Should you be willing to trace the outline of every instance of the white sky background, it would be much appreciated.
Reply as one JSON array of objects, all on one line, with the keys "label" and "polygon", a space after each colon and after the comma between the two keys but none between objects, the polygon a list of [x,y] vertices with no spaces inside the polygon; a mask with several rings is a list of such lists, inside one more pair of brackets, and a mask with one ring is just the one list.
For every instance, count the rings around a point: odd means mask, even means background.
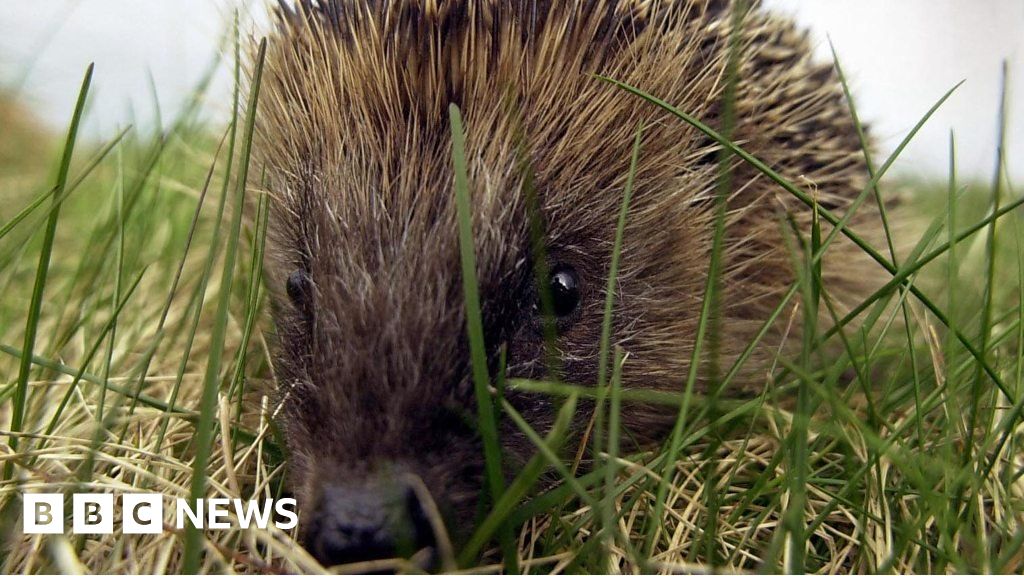
[{"label": "white sky background", "polygon": [[[923,130],[896,166],[902,173],[945,178],[948,164],[948,136],[951,128],[956,132],[961,173],[988,180],[994,165],[1001,59],[1011,62],[1011,96],[1008,170],[1017,182],[1024,176],[1024,87],[1024,65],[1024,0],[764,0],[766,4],[792,15],[811,30],[821,58],[831,59],[827,39],[831,37],[853,86],[861,117],[871,124],[882,153],[888,154],[938,98],[961,79],[967,81]],[[231,14],[232,0],[0,0],[0,80],[6,87],[23,79],[22,92],[44,118],[57,127],[66,126],[84,69],[91,60],[97,64],[87,134],[100,136],[132,121],[133,112],[146,125],[154,117],[150,73],[165,119],[178,109],[211,62]],[[227,66],[220,71],[212,93],[211,111],[226,110],[232,84]],[[265,0],[242,3],[261,13]]]}]

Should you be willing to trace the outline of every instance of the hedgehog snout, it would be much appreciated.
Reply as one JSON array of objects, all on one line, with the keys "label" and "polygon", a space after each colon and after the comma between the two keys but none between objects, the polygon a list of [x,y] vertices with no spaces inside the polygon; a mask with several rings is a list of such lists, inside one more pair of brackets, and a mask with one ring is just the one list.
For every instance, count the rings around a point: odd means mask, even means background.
[{"label": "hedgehog snout", "polygon": [[331,481],[322,486],[305,533],[306,547],[321,564],[329,566],[402,557],[428,557],[431,564],[434,559],[435,536],[420,496],[407,477],[388,474],[369,479],[357,485]]}]

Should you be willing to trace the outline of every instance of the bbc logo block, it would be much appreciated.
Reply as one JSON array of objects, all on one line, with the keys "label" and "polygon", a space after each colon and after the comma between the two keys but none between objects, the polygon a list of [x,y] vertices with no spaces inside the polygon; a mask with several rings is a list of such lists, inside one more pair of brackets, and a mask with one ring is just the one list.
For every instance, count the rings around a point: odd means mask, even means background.
[{"label": "bbc logo block", "polygon": [[[113,494],[91,493],[76,493],[71,496],[71,533],[90,535],[112,534],[114,530],[115,498]],[[25,493],[23,501],[23,533],[28,534],[61,534],[65,533],[64,495],[59,493]],[[160,534],[163,530],[163,500],[160,494],[124,494],[121,498],[122,532],[126,534]]]},{"label": "bbc logo block", "polygon": [[113,494],[96,494],[82,493],[73,495],[72,519],[73,523],[73,534],[113,534],[114,499]]},{"label": "bbc logo block", "polygon": [[122,496],[122,531],[126,534],[158,534],[163,532],[163,497],[159,494],[133,494],[129,493]]},{"label": "bbc logo block", "polygon": [[23,533],[28,534],[64,534],[64,502],[63,495],[59,493],[25,493],[23,501]]}]

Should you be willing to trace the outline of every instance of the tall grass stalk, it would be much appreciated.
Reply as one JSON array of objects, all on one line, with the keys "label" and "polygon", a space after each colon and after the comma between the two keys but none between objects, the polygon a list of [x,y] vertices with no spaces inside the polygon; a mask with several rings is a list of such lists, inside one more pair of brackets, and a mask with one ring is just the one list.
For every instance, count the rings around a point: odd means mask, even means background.
[{"label": "tall grass stalk", "polygon": [[[18,435],[23,429],[28,397],[28,381],[32,364],[31,359],[35,348],[43,298],[46,286],[58,220],[63,199],[63,192],[66,186],[72,158],[95,66],[91,63],[86,70],[72,117],[60,163],[53,195],[54,201],[47,221],[26,322],[25,334],[12,409],[10,444],[11,451],[17,453],[19,439]],[[13,463],[9,460],[4,466],[3,477],[4,481],[9,480],[13,472]]]},{"label": "tall grass stalk", "polygon": [[[221,379],[221,364],[228,319],[230,290],[235,274],[235,264],[243,214],[249,165],[266,48],[266,41],[262,40],[255,59],[251,91],[246,109],[246,121],[243,136],[237,188],[231,225],[222,271],[221,291],[211,338],[211,348],[208,360],[196,431],[195,454],[190,495],[193,504],[206,496],[207,470],[214,432],[215,414]],[[202,535],[198,529],[191,525],[186,528],[183,555],[182,571],[186,573],[198,573],[201,565]]]}]

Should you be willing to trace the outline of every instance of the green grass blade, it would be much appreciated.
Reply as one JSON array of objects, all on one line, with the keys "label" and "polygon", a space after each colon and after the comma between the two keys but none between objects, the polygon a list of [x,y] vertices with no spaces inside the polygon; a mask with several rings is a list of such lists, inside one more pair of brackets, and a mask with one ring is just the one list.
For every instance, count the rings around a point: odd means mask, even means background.
[{"label": "green grass blade", "polygon": [[240,417],[242,413],[241,407],[244,395],[246,361],[251,337],[255,327],[260,311],[259,303],[262,292],[262,275],[268,218],[269,210],[269,202],[266,194],[260,194],[257,207],[255,226],[255,236],[252,249],[248,290],[246,298],[246,309],[242,337],[237,356],[232,380],[228,393],[228,398],[237,397],[238,413]]},{"label": "green grass blade", "polygon": [[487,486],[493,502],[499,500],[504,492],[504,484],[501,460],[501,449],[498,439],[494,403],[490,390],[490,380],[479,293],[476,276],[477,270],[472,224],[472,214],[465,146],[465,134],[459,108],[453,104],[449,108],[455,181],[454,190],[457,213],[461,269],[468,338],[470,346],[472,374],[478,410],[478,427],[484,450],[487,481]]},{"label": "green grass blade", "polygon": [[[617,525],[617,515],[615,511],[616,481],[619,471],[618,461],[621,431],[622,377],[622,372],[624,361],[624,354],[621,346],[616,346],[615,351],[612,376],[610,384],[610,395],[608,425],[607,458],[604,464],[604,489],[603,500],[600,505],[602,513],[602,533],[606,550],[610,550],[613,539],[613,531]],[[607,563],[603,563],[603,567],[608,567]]]},{"label": "green grass blade", "polygon": [[123,216],[124,196],[125,189],[124,182],[124,168],[123,149],[119,149],[117,157],[119,174],[114,201],[115,218],[117,223],[117,243],[115,251],[115,268],[113,294],[111,298],[112,322],[109,335],[107,352],[102,374],[105,382],[100,395],[96,413],[98,423],[103,423],[106,404],[106,396],[112,365],[117,334],[117,323],[119,303],[121,296],[123,277],[125,269],[125,234],[126,222]]},{"label": "green grass blade", "polygon": [[[607,391],[608,358],[612,340],[613,316],[621,254],[627,219],[633,192],[641,148],[643,125],[639,124],[637,129],[633,144],[628,174],[616,226],[606,286],[598,361],[598,380],[597,384],[598,396],[595,405],[595,421],[592,441],[594,463],[599,462],[599,452],[606,448],[603,444],[605,395]],[[614,526],[614,514],[606,499],[597,505],[601,510],[603,538],[607,539]],[[608,541],[601,553],[606,557],[600,561],[603,569],[607,569],[607,556],[611,547]],[[608,438],[613,434],[609,431]]]},{"label": "green grass blade", "polygon": [[[471,566],[482,550],[484,546],[506,521],[510,514],[525,495],[534,485],[545,467],[543,455],[537,454],[529,460],[520,473],[497,500],[485,519],[481,522],[460,553],[458,560],[459,566]],[[551,429],[544,439],[550,452],[557,454],[571,428],[572,421],[576,415],[578,396],[570,395],[562,405]]]},{"label": "green grass blade", "polygon": [[[28,314],[23,349],[23,355],[19,364],[18,381],[12,408],[11,431],[16,434],[23,431],[24,420],[28,395],[28,381],[32,364],[31,360],[35,346],[43,299],[59,214],[60,203],[67,181],[71,161],[77,140],[77,136],[92,78],[94,65],[90,64],[87,68],[78,97],[67,136],[58,174],[54,196],[56,204],[49,217],[47,222]],[[9,440],[10,449],[14,452],[18,452],[18,437],[13,433]],[[4,467],[3,477],[5,481],[10,479],[13,470],[9,462]]]},{"label": "green grass blade", "polygon": [[[856,130],[872,187],[874,196],[891,261],[898,267],[898,257],[885,203],[882,198],[878,183],[879,179],[874,167],[867,138],[857,110],[855,102],[837,53],[830,39],[829,43],[834,63]],[[914,390],[916,402],[920,403],[922,385],[913,335],[913,327],[909,308],[905,304],[900,306],[903,316],[904,330],[910,355],[911,369],[914,379]],[[919,443],[923,443],[923,430],[918,429]],[[901,292],[906,288],[900,287]]]},{"label": "green grass blade", "polygon": [[[260,42],[255,63],[250,95],[246,111],[246,122],[244,131],[232,222],[222,274],[221,289],[212,337],[196,431],[195,456],[193,467],[190,497],[193,503],[205,496],[207,481],[207,467],[212,449],[217,398],[220,388],[221,364],[228,320],[230,295],[235,273],[234,267],[241,227],[250,158],[266,48],[266,40]],[[191,525],[186,529],[182,565],[182,572],[187,573],[198,573],[203,545],[201,532]]]},{"label": "green grass blade", "polygon": [[[996,294],[995,270],[998,249],[997,238],[997,221],[993,220],[988,227],[985,247],[986,267],[986,286],[983,294],[982,315],[979,332],[980,354],[983,360],[987,358]],[[992,185],[992,213],[998,212],[1001,206],[1003,193],[1003,166],[1005,155],[1007,124],[1008,87],[1008,66],[1004,60],[1002,71],[1002,85],[999,112],[999,128],[996,155],[996,162]],[[972,383],[969,421],[963,454],[964,463],[975,457],[973,450],[980,417],[980,406],[984,384],[983,371],[979,361]]]}]

